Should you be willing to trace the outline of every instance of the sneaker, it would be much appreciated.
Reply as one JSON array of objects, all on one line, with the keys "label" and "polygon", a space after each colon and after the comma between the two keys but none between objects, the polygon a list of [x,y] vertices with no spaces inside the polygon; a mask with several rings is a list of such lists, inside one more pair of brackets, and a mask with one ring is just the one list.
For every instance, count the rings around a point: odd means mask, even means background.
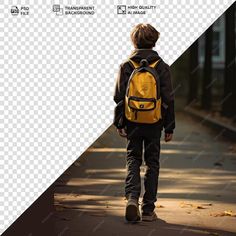
[{"label": "sneaker", "polygon": [[158,218],[155,212],[154,211],[152,212],[143,212],[142,215],[142,221],[148,221],[149,222],[156,221]]},{"label": "sneaker", "polygon": [[127,203],[126,207],[125,216],[126,220],[130,222],[136,222],[141,220],[139,208],[138,200],[133,198],[130,198]]}]

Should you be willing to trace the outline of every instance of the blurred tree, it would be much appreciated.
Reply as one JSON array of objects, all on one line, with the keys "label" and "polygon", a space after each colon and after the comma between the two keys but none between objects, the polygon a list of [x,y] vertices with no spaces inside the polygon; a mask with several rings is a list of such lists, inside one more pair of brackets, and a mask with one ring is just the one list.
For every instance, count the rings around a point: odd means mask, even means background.
[{"label": "blurred tree", "polygon": [[225,16],[225,63],[224,84],[224,92],[222,108],[222,114],[229,117],[235,117],[236,115],[236,61],[235,63],[236,52],[235,39],[236,41],[235,34],[235,20],[236,2],[234,2],[227,10]]},{"label": "blurred tree", "polygon": [[189,80],[189,87],[187,103],[188,104],[192,102],[197,100],[198,92],[198,86],[199,72],[198,74],[199,65],[198,46],[198,40],[197,40],[191,45],[190,50],[190,68],[188,82]]},{"label": "blurred tree", "polygon": [[206,30],[205,37],[205,53],[204,58],[205,58],[204,62],[203,75],[202,92],[201,101],[201,107],[206,110],[210,109],[211,107],[212,93],[211,95],[212,70],[212,54],[213,34],[213,27],[212,25]]}]

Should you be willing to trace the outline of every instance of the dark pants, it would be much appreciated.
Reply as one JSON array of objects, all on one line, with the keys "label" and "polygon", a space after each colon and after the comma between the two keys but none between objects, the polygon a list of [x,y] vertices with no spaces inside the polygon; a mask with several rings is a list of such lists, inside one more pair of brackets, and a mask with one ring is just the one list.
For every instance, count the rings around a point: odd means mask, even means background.
[{"label": "dark pants", "polygon": [[154,211],[158,185],[159,169],[160,143],[160,141],[162,126],[155,124],[149,125],[147,124],[143,125],[131,123],[127,123],[127,174],[125,188],[125,193],[127,200],[129,197],[138,199],[140,195],[141,190],[140,167],[142,163],[142,158],[143,148],[144,146],[144,160],[147,167],[146,172],[144,178],[144,182],[145,192],[143,197],[142,210],[144,212],[150,212]]}]

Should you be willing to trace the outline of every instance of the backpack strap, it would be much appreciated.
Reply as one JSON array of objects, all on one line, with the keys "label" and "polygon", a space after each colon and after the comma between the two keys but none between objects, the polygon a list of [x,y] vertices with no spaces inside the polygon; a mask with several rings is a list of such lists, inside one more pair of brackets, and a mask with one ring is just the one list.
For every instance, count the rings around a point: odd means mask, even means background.
[{"label": "backpack strap", "polygon": [[133,69],[139,68],[137,67],[140,67],[140,64],[130,59],[129,60],[130,65],[134,68]]},{"label": "backpack strap", "polygon": [[158,60],[154,62],[149,65],[150,67],[154,68],[158,65],[161,60],[160,58],[159,60]]}]

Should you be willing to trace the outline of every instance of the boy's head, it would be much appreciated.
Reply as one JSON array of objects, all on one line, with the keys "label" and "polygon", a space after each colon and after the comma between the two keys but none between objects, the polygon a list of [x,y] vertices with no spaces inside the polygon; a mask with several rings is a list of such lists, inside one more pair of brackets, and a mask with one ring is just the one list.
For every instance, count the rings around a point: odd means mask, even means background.
[{"label": "boy's head", "polygon": [[150,49],[154,47],[158,39],[160,34],[154,27],[149,24],[139,24],[135,26],[131,33],[131,39],[133,44],[135,48],[140,49]]}]

